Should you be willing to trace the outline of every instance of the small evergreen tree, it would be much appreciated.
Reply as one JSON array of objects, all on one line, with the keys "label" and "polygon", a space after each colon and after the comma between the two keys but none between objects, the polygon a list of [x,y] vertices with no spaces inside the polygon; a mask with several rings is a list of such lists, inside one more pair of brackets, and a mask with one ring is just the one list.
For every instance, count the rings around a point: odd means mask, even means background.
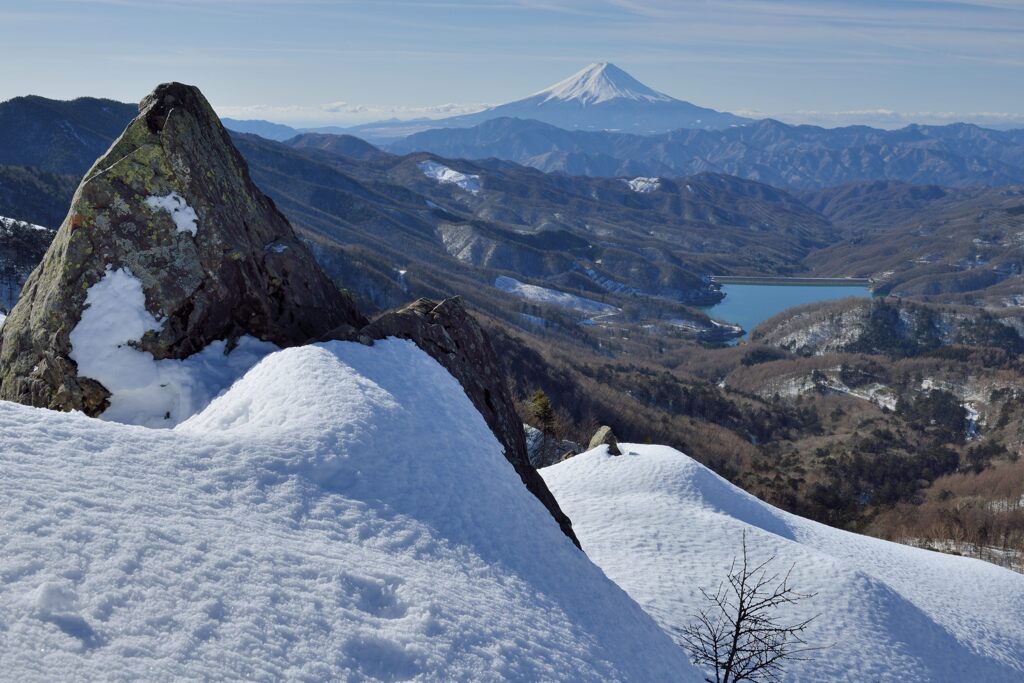
[{"label": "small evergreen tree", "polygon": [[529,409],[530,415],[539,426],[542,432],[546,435],[551,434],[554,430],[555,416],[553,407],[549,399],[543,390],[537,390],[531,398],[529,404]]}]

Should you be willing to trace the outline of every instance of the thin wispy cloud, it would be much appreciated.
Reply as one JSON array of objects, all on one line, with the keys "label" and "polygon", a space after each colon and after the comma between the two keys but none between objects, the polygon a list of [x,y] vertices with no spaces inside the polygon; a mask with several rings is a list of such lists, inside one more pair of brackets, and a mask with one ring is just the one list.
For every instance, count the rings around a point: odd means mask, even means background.
[{"label": "thin wispy cloud", "polygon": [[[682,99],[724,110],[751,110],[840,119],[844,112],[954,112],[957,117],[975,112],[1024,112],[1024,93],[1015,85],[1024,81],[1024,3],[1012,0],[285,0],[38,0],[17,10],[0,8],[0,24],[10,26],[0,67],[0,99],[32,92],[58,97],[99,95],[134,101],[162,80],[196,82],[216,102],[284,117],[428,116],[437,106],[461,110],[526,96],[593,61],[613,61],[654,87]],[[327,111],[323,103],[346,102],[346,111]]]},{"label": "thin wispy cloud", "polygon": [[286,106],[262,104],[248,105],[213,105],[219,116],[237,119],[260,119],[301,126],[336,125],[345,126],[391,118],[410,119],[434,119],[480,111],[491,105],[485,104],[459,104],[451,103],[432,105],[371,105],[351,103],[342,101],[308,106]]}]

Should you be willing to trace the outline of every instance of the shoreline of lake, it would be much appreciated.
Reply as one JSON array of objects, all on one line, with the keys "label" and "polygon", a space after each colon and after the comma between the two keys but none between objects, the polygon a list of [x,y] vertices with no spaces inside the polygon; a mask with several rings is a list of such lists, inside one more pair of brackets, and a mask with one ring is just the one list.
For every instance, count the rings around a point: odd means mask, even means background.
[{"label": "shoreline of lake", "polygon": [[733,284],[738,285],[768,285],[791,286],[814,286],[872,288],[874,283],[873,279],[848,277],[842,278],[820,277],[757,276],[731,276],[717,275],[711,277],[712,282],[721,285]]},{"label": "shoreline of lake", "polygon": [[[761,278],[722,278],[715,279],[721,286],[725,297],[716,304],[699,308],[706,314],[716,320],[739,325],[743,328],[744,334],[732,343],[738,343],[749,338],[750,331],[765,320],[793,307],[824,301],[854,297],[869,298],[874,295],[866,280],[853,281],[844,278],[830,279],[792,278]],[[726,279],[742,281],[726,283]]]}]

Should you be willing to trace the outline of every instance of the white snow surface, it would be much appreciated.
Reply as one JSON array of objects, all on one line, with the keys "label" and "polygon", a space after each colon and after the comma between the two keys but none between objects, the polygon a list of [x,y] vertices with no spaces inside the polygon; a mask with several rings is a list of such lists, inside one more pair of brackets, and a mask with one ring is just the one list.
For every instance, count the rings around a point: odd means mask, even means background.
[{"label": "white snow surface", "polygon": [[842,531],[783,512],[738,489],[692,459],[668,447],[620,444],[626,455],[611,457],[603,446],[540,471],[565,512],[591,558],[670,632],[691,622],[702,603],[699,587],[713,591],[726,575],[731,561],[739,552],[743,531],[753,561],[777,555],[774,568],[784,572],[793,564],[792,587],[816,595],[783,617],[797,620],[819,614],[806,635],[810,643],[829,648],[788,664],[785,681],[1024,681],[1024,576],[985,562],[927,551]]},{"label": "white snow surface", "polygon": [[0,327],[1,329],[7,316],[4,312],[0,311]]},{"label": "white snow surface", "polygon": [[146,429],[0,401],[0,678],[21,681],[88,680],[490,680],[699,681],[684,654],[630,598],[569,542],[502,455],[502,448],[455,379],[411,342],[391,339],[370,347],[342,341],[288,349],[268,356],[205,409],[173,430]]},{"label": "white snow surface", "polygon": [[194,210],[187,203],[185,199],[174,191],[164,196],[150,196],[145,199],[145,204],[154,210],[162,210],[169,213],[175,225],[177,233],[188,232],[195,238],[198,228],[198,217]]},{"label": "white snow surface", "polygon": [[573,100],[585,105],[591,105],[618,99],[622,99],[645,102],[671,102],[673,98],[648,87],[614,65],[606,62],[600,62],[591,64],[566,79],[535,94],[531,97],[543,97],[544,102],[555,100]]},{"label": "white snow surface", "polygon": [[481,191],[480,175],[471,175],[465,174],[433,161],[425,160],[417,164],[421,171],[429,178],[443,184],[453,184],[470,193],[476,195]]},{"label": "white snow surface", "polygon": [[661,184],[660,178],[654,177],[639,177],[632,179],[623,179],[623,182],[627,184],[632,191],[639,193],[648,193],[653,192],[659,189]]},{"label": "white snow surface", "polygon": [[619,310],[615,306],[565,292],[535,285],[527,284],[507,276],[498,276],[495,281],[495,287],[520,298],[540,303],[544,303],[591,313],[613,313]]},{"label": "white snow surface", "polygon": [[0,216],[0,228],[8,230],[16,226],[22,226],[31,229],[51,232],[55,231],[51,228],[34,224],[8,217]]},{"label": "white snow surface", "polygon": [[171,427],[201,409],[264,356],[276,350],[276,345],[248,336],[241,337],[233,350],[227,354],[225,341],[215,341],[199,352],[183,360],[171,359],[156,360],[151,354],[129,344],[139,341],[147,331],[160,329],[161,323],[146,308],[141,282],[126,268],[108,269],[101,281],[89,288],[81,319],[70,334],[71,349],[70,356],[77,364],[79,375],[97,380],[111,393],[110,406],[101,416],[104,420],[155,427]]}]

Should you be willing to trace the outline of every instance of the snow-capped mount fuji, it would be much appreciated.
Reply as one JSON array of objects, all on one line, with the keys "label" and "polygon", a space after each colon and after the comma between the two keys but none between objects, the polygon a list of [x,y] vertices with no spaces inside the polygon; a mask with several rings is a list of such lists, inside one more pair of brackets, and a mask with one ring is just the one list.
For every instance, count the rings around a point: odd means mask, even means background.
[{"label": "snow-capped mount fuji", "polygon": [[523,99],[492,107],[479,112],[431,121],[389,121],[358,126],[347,131],[370,141],[392,140],[430,129],[471,127],[496,118],[533,119],[568,130],[612,130],[647,135],[682,129],[724,129],[752,121],[732,114],[698,106],[650,88],[614,64],[606,62],[597,62],[589,65],[568,78]]},{"label": "snow-capped mount fuji", "polygon": [[591,64],[568,78],[533,95],[520,103],[528,102],[540,99],[541,104],[553,101],[577,101],[583,105],[594,105],[618,99],[646,102],[671,102],[674,98],[649,88],[615,65],[607,62],[600,62]]},{"label": "snow-capped mount fuji", "polygon": [[460,125],[473,125],[499,117],[534,119],[569,130],[614,130],[639,134],[654,134],[680,129],[721,129],[748,123],[748,119],[702,107],[680,100],[648,87],[614,64],[599,61],[590,65],[566,79],[527,98],[454,119]]}]

